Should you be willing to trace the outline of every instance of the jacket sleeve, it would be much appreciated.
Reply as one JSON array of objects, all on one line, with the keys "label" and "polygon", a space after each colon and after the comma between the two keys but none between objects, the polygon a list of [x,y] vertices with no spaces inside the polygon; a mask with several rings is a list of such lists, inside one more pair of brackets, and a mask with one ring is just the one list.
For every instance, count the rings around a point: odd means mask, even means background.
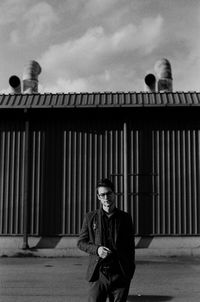
[{"label": "jacket sleeve", "polygon": [[89,214],[89,213],[85,216],[82,227],[77,244],[78,248],[83,251],[91,255],[97,255],[97,251],[99,247],[99,245],[97,245],[94,243],[94,239],[91,238],[93,237],[91,233],[90,222],[91,218]]}]

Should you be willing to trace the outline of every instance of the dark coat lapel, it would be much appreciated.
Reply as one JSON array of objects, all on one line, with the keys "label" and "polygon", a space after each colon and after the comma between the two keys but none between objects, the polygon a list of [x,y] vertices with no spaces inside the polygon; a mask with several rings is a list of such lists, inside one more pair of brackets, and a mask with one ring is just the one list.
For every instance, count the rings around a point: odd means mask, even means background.
[{"label": "dark coat lapel", "polygon": [[115,245],[117,242],[119,231],[120,225],[120,221],[119,217],[120,213],[118,210],[119,209],[116,209],[117,213],[116,213],[115,228],[115,236],[114,241],[115,239]]},{"label": "dark coat lapel", "polygon": [[101,215],[101,211],[99,208],[97,211],[98,223],[99,237],[100,245],[102,245],[102,237],[103,239],[102,234],[102,228]]}]

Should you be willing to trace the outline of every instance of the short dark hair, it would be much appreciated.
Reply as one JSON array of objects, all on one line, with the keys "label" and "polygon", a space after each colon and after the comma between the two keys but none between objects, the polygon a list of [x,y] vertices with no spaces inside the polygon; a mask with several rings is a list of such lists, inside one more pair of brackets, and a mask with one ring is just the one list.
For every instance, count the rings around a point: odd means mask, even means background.
[{"label": "short dark hair", "polygon": [[101,187],[107,187],[111,188],[111,189],[114,193],[114,184],[109,180],[111,179],[106,178],[100,179],[97,183],[96,189],[98,193],[98,188]]}]

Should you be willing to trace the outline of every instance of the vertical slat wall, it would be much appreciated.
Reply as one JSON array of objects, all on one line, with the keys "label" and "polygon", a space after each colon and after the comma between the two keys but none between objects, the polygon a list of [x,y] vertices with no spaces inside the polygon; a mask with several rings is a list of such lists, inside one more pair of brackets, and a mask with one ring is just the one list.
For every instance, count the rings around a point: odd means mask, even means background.
[{"label": "vertical slat wall", "polygon": [[[30,179],[29,205],[29,233],[33,235],[53,234],[72,235],[79,233],[83,218],[85,213],[98,207],[95,189],[96,181],[102,177],[111,176],[115,184],[117,193],[116,199],[118,208],[123,208],[123,123],[116,121],[112,121],[108,119],[106,123],[99,120],[87,122],[85,119],[78,123],[75,119],[60,121],[56,119],[47,121],[42,124],[37,123],[31,126]],[[153,235],[191,235],[200,234],[200,129],[164,129],[160,128],[152,131],[152,150],[151,154],[153,182],[152,192],[152,211],[150,215],[153,222]],[[0,126],[0,235],[17,235],[23,233],[23,199],[25,142],[24,123],[15,121],[1,121]],[[140,143],[142,142],[140,128],[128,127],[129,201],[129,210],[135,221],[136,234],[140,234],[142,211],[139,200],[143,197],[139,189],[140,173],[139,160],[141,149]]]},{"label": "vertical slat wall", "polygon": [[[121,177],[123,172],[123,131],[120,126],[112,128],[109,124],[107,129],[96,121],[94,124],[90,124],[84,130],[84,126],[79,128],[68,130],[66,127],[63,133],[63,185],[62,208],[62,234],[78,234],[80,230],[85,213],[99,207],[99,201],[97,200],[95,188],[98,179],[111,176],[116,186],[116,191],[122,193],[123,191],[123,178]],[[117,194],[117,205],[121,208],[123,208],[123,194]]]},{"label": "vertical slat wall", "polygon": [[24,176],[24,166],[25,144],[25,134],[20,124],[16,124],[11,127],[10,124],[6,124],[0,125],[0,233],[5,235],[10,234],[23,234],[23,198]]},{"label": "vertical slat wall", "polygon": [[154,172],[157,176],[154,183],[154,190],[158,195],[154,195],[153,206],[154,225],[153,226],[154,234],[165,235],[194,235],[200,233],[200,206],[199,202],[200,198],[200,130],[156,130],[152,132],[153,146],[153,160]]},{"label": "vertical slat wall", "polygon": [[[117,196],[117,205],[123,209],[123,129],[118,125],[108,125],[104,127],[96,122],[92,125],[75,125],[71,129],[71,123],[65,122],[53,121],[54,126],[50,125],[48,121],[44,123],[31,126],[30,139],[30,187],[28,203],[29,213],[29,235],[52,234],[73,235],[79,233],[84,214],[88,211],[96,208],[99,206],[95,190],[96,183],[99,178],[111,176],[116,186]],[[0,234],[16,235],[23,234],[23,203],[24,171],[24,161],[25,143],[24,126],[14,125],[10,122],[7,126],[4,125],[0,132]],[[61,154],[63,158],[58,158]]]},{"label": "vertical slat wall", "polygon": [[42,207],[43,188],[44,182],[44,175],[43,168],[45,155],[44,154],[44,150],[45,136],[44,131],[38,130],[32,130],[31,133],[30,168],[30,181],[29,204],[29,233],[33,235],[40,235],[40,223]]},{"label": "vertical slat wall", "polygon": [[[12,235],[18,235],[23,234],[23,207],[24,185],[25,138],[24,125],[16,122],[10,122],[2,124],[0,128],[0,234],[5,235],[9,234]],[[43,178],[42,167],[44,156],[42,148],[43,144],[44,134],[40,131],[33,131],[31,134],[30,163],[30,180],[29,184],[30,188],[28,202],[28,211],[29,215],[28,220],[29,233],[33,235],[39,235],[40,215],[42,204],[42,176]]]},{"label": "vertical slat wall", "polygon": [[129,136],[129,145],[130,147],[128,151],[128,155],[129,161],[128,159],[129,167],[129,210],[133,218],[135,230],[135,234],[139,234],[140,230],[139,229],[139,153],[140,149],[139,151],[140,130],[130,129]]}]

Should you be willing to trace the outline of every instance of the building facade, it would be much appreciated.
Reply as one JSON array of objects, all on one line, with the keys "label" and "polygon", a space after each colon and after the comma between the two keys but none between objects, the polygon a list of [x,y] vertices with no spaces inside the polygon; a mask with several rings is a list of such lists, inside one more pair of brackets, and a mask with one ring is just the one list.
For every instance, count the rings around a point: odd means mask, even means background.
[{"label": "building facade", "polygon": [[95,188],[98,178],[109,177],[114,182],[116,190],[116,205],[132,214],[136,236],[188,237],[200,235],[200,125],[199,116],[200,94],[196,93],[155,92],[151,93],[136,93],[47,94],[20,94],[0,96],[0,236],[46,236],[50,237],[61,236],[78,236],[85,212],[99,208]]}]

